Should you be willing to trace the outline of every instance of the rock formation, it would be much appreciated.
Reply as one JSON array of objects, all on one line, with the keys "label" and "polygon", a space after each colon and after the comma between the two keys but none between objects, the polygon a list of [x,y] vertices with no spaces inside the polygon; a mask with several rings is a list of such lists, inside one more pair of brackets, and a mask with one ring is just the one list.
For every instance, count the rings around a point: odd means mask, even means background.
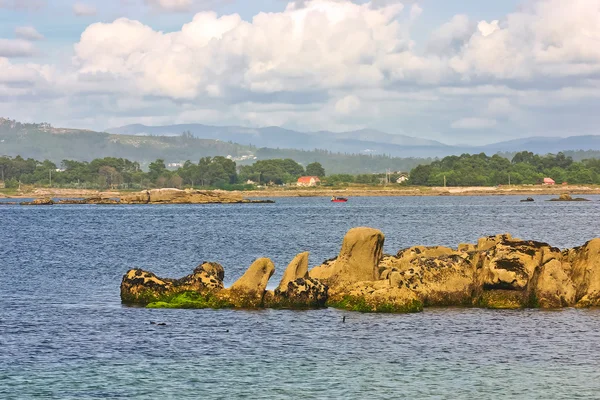
[{"label": "rock formation", "polygon": [[256,260],[241,278],[228,289],[223,288],[223,270],[218,264],[204,263],[190,275],[178,280],[157,278],[154,274],[140,270],[131,270],[124,276],[121,288],[122,302],[148,304],[168,307],[299,308],[317,308],[327,306],[363,312],[420,312],[424,307],[463,306],[503,309],[533,307],[547,308],[600,306],[600,238],[591,240],[582,246],[562,251],[543,242],[521,240],[506,234],[481,238],[474,244],[460,244],[456,250],[439,246],[432,247],[416,246],[401,250],[396,255],[382,255],[384,233],[371,228],[353,228],[345,236],[338,256],[308,271],[308,252],[297,255],[288,266],[278,287],[273,291],[267,291],[267,284],[274,271],[274,266],[270,259],[263,258]]},{"label": "rock formation", "polygon": [[578,201],[590,201],[589,199],[581,198],[573,198],[570,194],[564,193],[559,196],[559,198],[556,198],[548,200],[549,201],[559,201],[563,202]]},{"label": "rock formation", "polygon": [[37,199],[30,202],[22,202],[21,205],[48,205],[59,204],[63,205],[86,204],[229,204],[252,203],[274,203],[270,200],[251,200],[243,199],[240,193],[216,190],[209,190],[205,191],[190,189],[183,190],[177,189],[168,188],[164,189],[158,189],[146,190],[135,193],[125,194],[118,198],[114,198],[98,196],[81,199],[65,199],[59,200],[57,204],[50,198]]},{"label": "rock formation", "polygon": [[326,261],[323,265],[316,267],[309,272],[309,276],[323,281],[332,288],[343,287],[349,284],[361,281],[372,281],[378,279],[378,264],[381,259],[382,255],[384,240],[384,236],[382,232],[376,229],[360,227],[351,229],[344,238],[341,250],[339,254],[336,258]]},{"label": "rock formation", "polygon": [[308,276],[308,251],[297,255],[288,266],[282,278],[278,287],[272,292],[266,292],[265,305],[272,308],[316,308],[325,307],[328,296],[328,287],[318,280]]},{"label": "rock formation", "polygon": [[253,262],[244,275],[240,278],[229,288],[218,293],[219,298],[230,303],[234,306],[240,308],[258,308],[263,306],[263,300],[268,282],[275,270],[273,262],[267,258],[260,258]]},{"label": "rock formation", "polygon": [[213,293],[223,289],[223,285],[224,271],[222,266],[216,263],[204,262],[195,269],[192,274],[186,276],[180,279],[160,278],[154,274],[140,269],[133,269],[127,272],[122,279],[121,288],[121,298],[124,303],[131,303],[146,304],[154,302],[167,301],[175,295],[189,291],[201,293]]}]

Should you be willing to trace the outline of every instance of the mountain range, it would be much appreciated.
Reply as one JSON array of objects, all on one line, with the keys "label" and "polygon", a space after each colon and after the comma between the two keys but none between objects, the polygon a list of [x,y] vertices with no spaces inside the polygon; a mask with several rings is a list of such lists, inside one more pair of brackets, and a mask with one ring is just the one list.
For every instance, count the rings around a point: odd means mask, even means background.
[{"label": "mountain range", "polygon": [[150,126],[135,124],[106,130],[111,134],[170,136],[180,135],[184,132],[189,132],[197,138],[212,139],[259,147],[308,150],[319,149],[343,153],[385,155],[396,157],[414,157],[425,158],[485,152],[487,154],[519,152],[525,150],[540,154],[554,153],[570,150],[600,150],[600,135],[574,136],[565,138],[549,137],[529,137],[481,146],[449,145],[437,141],[397,134],[392,134],[372,129],[367,129],[344,132],[321,131],[317,132],[301,132],[277,127],[251,128],[235,126],[214,126],[198,124],[189,124],[158,126]]}]

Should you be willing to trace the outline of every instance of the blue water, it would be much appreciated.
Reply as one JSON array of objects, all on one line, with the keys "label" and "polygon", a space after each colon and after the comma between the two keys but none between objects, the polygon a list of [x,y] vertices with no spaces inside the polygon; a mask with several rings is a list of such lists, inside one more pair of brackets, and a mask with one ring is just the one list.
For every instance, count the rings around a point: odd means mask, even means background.
[{"label": "blue water", "polygon": [[[558,247],[575,246],[600,235],[600,197],[588,196],[593,203],[548,203],[539,195],[534,203],[520,203],[518,197],[442,197],[352,198],[347,204],[332,204],[325,198],[278,199],[276,204],[213,205],[0,207],[0,399],[46,398],[75,399],[110,398],[433,398],[599,398],[600,386],[600,310],[524,311],[491,311],[475,309],[426,309],[424,313],[409,315],[373,315],[344,312],[332,309],[311,311],[151,310],[121,306],[118,287],[124,271],[138,266],[165,276],[182,277],[203,261],[216,261],[225,266],[227,285],[236,280],[257,256],[271,257],[278,268],[269,286],[275,287],[287,263],[300,251],[311,251],[311,266],[337,254],[345,231],[356,226],[372,226],[386,233],[385,251],[391,253],[415,244],[456,246],[459,242],[474,242],[479,236],[510,232],[515,236],[549,242]],[[167,323],[161,327],[150,321]]]}]

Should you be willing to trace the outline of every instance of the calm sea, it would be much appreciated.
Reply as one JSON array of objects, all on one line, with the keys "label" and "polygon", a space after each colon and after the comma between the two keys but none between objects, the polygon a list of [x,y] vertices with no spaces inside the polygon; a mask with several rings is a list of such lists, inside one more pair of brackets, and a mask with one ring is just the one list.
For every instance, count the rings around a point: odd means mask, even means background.
[{"label": "calm sea", "polygon": [[356,226],[372,226],[386,233],[386,253],[416,244],[456,246],[460,242],[473,242],[480,236],[508,232],[523,238],[545,241],[559,247],[577,246],[600,234],[600,197],[585,203],[549,203],[540,195],[534,203],[519,203],[519,197],[440,197],[352,198],[347,204],[333,204],[326,198],[277,199],[277,204],[217,205],[0,207],[0,399],[54,398],[67,399],[120,398],[176,399],[189,398],[287,398],[328,399],[429,398],[433,399],[514,398],[551,399],[600,398],[600,310],[522,311],[493,311],[474,309],[426,309],[424,313],[408,315],[376,315],[344,312],[332,309],[309,311],[157,310],[123,307],[119,299],[120,278],[128,268],[141,267],[165,276],[178,277],[189,273],[201,261],[216,261],[225,266],[227,285],[236,280],[256,257],[271,257],[278,268],[269,285],[275,288],[288,262],[299,252],[310,251],[312,267],[337,254],[345,231]]}]

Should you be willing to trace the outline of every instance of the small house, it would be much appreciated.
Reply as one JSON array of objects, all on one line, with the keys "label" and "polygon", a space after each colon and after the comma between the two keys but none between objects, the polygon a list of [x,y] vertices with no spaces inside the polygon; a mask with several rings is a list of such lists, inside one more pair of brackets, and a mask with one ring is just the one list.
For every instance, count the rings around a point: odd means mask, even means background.
[{"label": "small house", "polygon": [[555,181],[551,178],[546,177],[546,178],[543,179],[543,184],[546,185],[555,185]]},{"label": "small house", "polygon": [[298,177],[297,186],[310,187],[318,186],[317,185],[321,182],[319,178],[320,177],[312,176],[303,176],[299,178]]}]

